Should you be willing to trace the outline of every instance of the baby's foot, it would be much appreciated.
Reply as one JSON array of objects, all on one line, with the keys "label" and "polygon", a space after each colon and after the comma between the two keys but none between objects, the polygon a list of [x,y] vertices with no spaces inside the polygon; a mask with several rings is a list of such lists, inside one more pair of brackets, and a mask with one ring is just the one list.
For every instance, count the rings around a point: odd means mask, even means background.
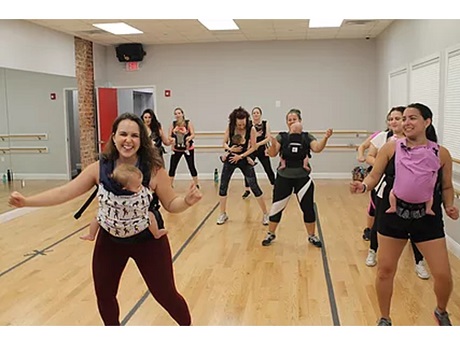
[{"label": "baby's foot", "polygon": [[391,207],[387,209],[386,212],[387,213],[396,213],[396,207]]},{"label": "baby's foot", "polygon": [[165,229],[161,229],[157,231],[156,234],[154,234],[155,239],[158,239],[167,234],[169,232]]},{"label": "baby's foot", "polygon": [[430,215],[434,216],[435,214],[433,210],[431,209],[426,209],[426,212],[424,212],[428,215]]},{"label": "baby's foot", "polygon": [[86,234],[88,235],[80,236],[80,239],[90,241],[94,241],[95,238],[96,237],[90,234]]}]

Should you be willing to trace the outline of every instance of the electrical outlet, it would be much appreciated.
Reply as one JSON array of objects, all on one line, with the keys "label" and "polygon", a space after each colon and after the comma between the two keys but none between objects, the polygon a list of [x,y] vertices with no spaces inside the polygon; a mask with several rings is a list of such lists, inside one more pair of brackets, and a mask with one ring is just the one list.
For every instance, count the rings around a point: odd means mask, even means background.
[{"label": "electrical outlet", "polygon": [[5,158],[4,157],[0,157],[0,161],[3,162],[5,161]]}]

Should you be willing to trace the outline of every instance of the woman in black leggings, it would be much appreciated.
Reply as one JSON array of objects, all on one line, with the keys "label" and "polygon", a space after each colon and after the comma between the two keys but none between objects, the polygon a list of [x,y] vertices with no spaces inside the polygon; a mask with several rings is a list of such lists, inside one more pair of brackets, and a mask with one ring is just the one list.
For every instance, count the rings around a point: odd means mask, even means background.
[{"label": "woman in black leggings", "polygon": [[[286,166],[283,170],[278,169],[273,192],[273,200],[269,215],[269,230],[265,238],[262,242],[262,246],[269,246],[276,238],[275,232],[281,219],[282,213],[286,206],[292,193],[295,193],[301,209],[303,213],[303,219],[308,235],[308,242],[317,247],[322,247],[321,241],[315,234],[315,228],[316,216],[314,208],[314,184],[310,176],[310,172],[303,168],[303,162],[306,156],[312,151],[318,153],[324,149],[329,138],[332,134],[332,129],[328,129],[323,139],[319,141],[312,135],[306,132],[301,132],[302,140],[300,146],[289,146],[291,137],[289,133],[285,132],[278,134],[276,138],[271,138],[271,145],[268,151],[271,157],[281,154],[286,161]],[[293,124],[302,120],[300,110],[296,109],[291,109],[286,116],[286,120],[288,128]]]},{"label": "woman in black leggings", "polygon": [[[250,115],[244,108],[240,107],[233,110],[229,117],[229,124],[225,132],[223,144],[224,149],[231,153],[223,163],[223,167],[221,175],[219,191],[220,201],[220,214],[217,221],[218,225],[224,224],[228,219],[226,211],[227,197],[227,193],[230,180],[236,168],[239,168],[248,182],[251,189],[255,196],[263,215],[262,221],[263,225],[268,225],[268,215],[266,206],[263,197],[263,193],[258,184],[253,166],[249,164],[246,158],[255,150],[256,144],[256,131],[249,121]],[[243,139],[241,145],[234,145],[230,146],[230,139],[236,134],[242,135]]]},{"label": "woman in black leggings", "polygon": [[[257,157],[262,165],[271,185],[273,186],[275,181],[275,175],[271,165],[270,157],[266,151],[266,145],[270,140],[270,129],[269,124],[267,120],[262,120],[262,109],[259,107],[254,107],[252,111],[252,124],[256,130],[257,133],[256,144],[257,149],[251,155],[251,157],[254,161]],[[246,199],[250,195],[250,191],[249,184],[245,178],[245,191],[241,198]]]},{"label": "woman in black leggings", "polygon": [[[180,108],[174,108],[174,115],[176,119],[172,124],[169,129],[169,140],[171,144],[172,148],[171,156],[170,160],[169,175],[172,187],[177,167],[182,156],[184,156],[191,175],[195,184],[199,189],[198,175],[197,170],[195,166],[194,151],[194,147],[193,140],[195,137],[195,132],[194,127],[190,119],[185,119],[183,110]],[[186,148],[180,147],[178,146],[176,130],[176,124],[179,119],[185,120],[185,128],[186,132],[185,136]]]}]

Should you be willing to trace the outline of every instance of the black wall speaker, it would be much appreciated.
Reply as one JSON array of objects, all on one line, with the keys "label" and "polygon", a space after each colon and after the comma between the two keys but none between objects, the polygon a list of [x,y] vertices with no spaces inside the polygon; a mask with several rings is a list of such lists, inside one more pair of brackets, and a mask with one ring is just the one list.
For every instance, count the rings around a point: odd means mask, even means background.
[{"label": "black wall speaker", "polygon": [[131,43],[127,44],[122,44],[116,47],[116,55],[119,61],[122,62],[128,62],[132,61],[134,62],[138,61],[142,61],[146,53],[143,49],[143,48],[142,44],[138,43]]}]

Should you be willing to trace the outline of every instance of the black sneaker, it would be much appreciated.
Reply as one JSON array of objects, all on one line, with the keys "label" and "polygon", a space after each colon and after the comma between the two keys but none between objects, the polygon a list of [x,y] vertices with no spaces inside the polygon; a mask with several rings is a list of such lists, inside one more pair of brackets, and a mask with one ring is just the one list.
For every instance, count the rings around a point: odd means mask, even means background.
[{"label": "black sneaker", "polygon": [[250,193],[250,191],[246,190],[242,196],[242,199],[245,199],[249,197]]},{"label": "black sneaker", "polygon": [[449,318],[449,315],[446,311],[442,312],[441,312],[436,308],[434,312],[434,316],[439,326],[452,326],[451,322]]},{"label": "black sneaker", "polygon": [[316,247],[321,248],[322,246],[322,244],[319,238],[315,235],[310,235],[308,238],[308,242],[309,242],[315,246]]},{"label": "black sneaker", "polygon": [[381,317],[378,321],[377,326],[392,326],[392,323],[390,319],[388,319]]},{"label": "black sneaker", "polygon": [[369,228],[365,228],[363,232],[362,238],[366,241],[370,241],[371,233],[371,229]]},{"label": "black sneaker", "polygon": [[271,243],[275,240],[276,236],[274,233],[268,232],[266,238],[262,241],[262,245],[264,246],[268,246],[272,244]]}]

